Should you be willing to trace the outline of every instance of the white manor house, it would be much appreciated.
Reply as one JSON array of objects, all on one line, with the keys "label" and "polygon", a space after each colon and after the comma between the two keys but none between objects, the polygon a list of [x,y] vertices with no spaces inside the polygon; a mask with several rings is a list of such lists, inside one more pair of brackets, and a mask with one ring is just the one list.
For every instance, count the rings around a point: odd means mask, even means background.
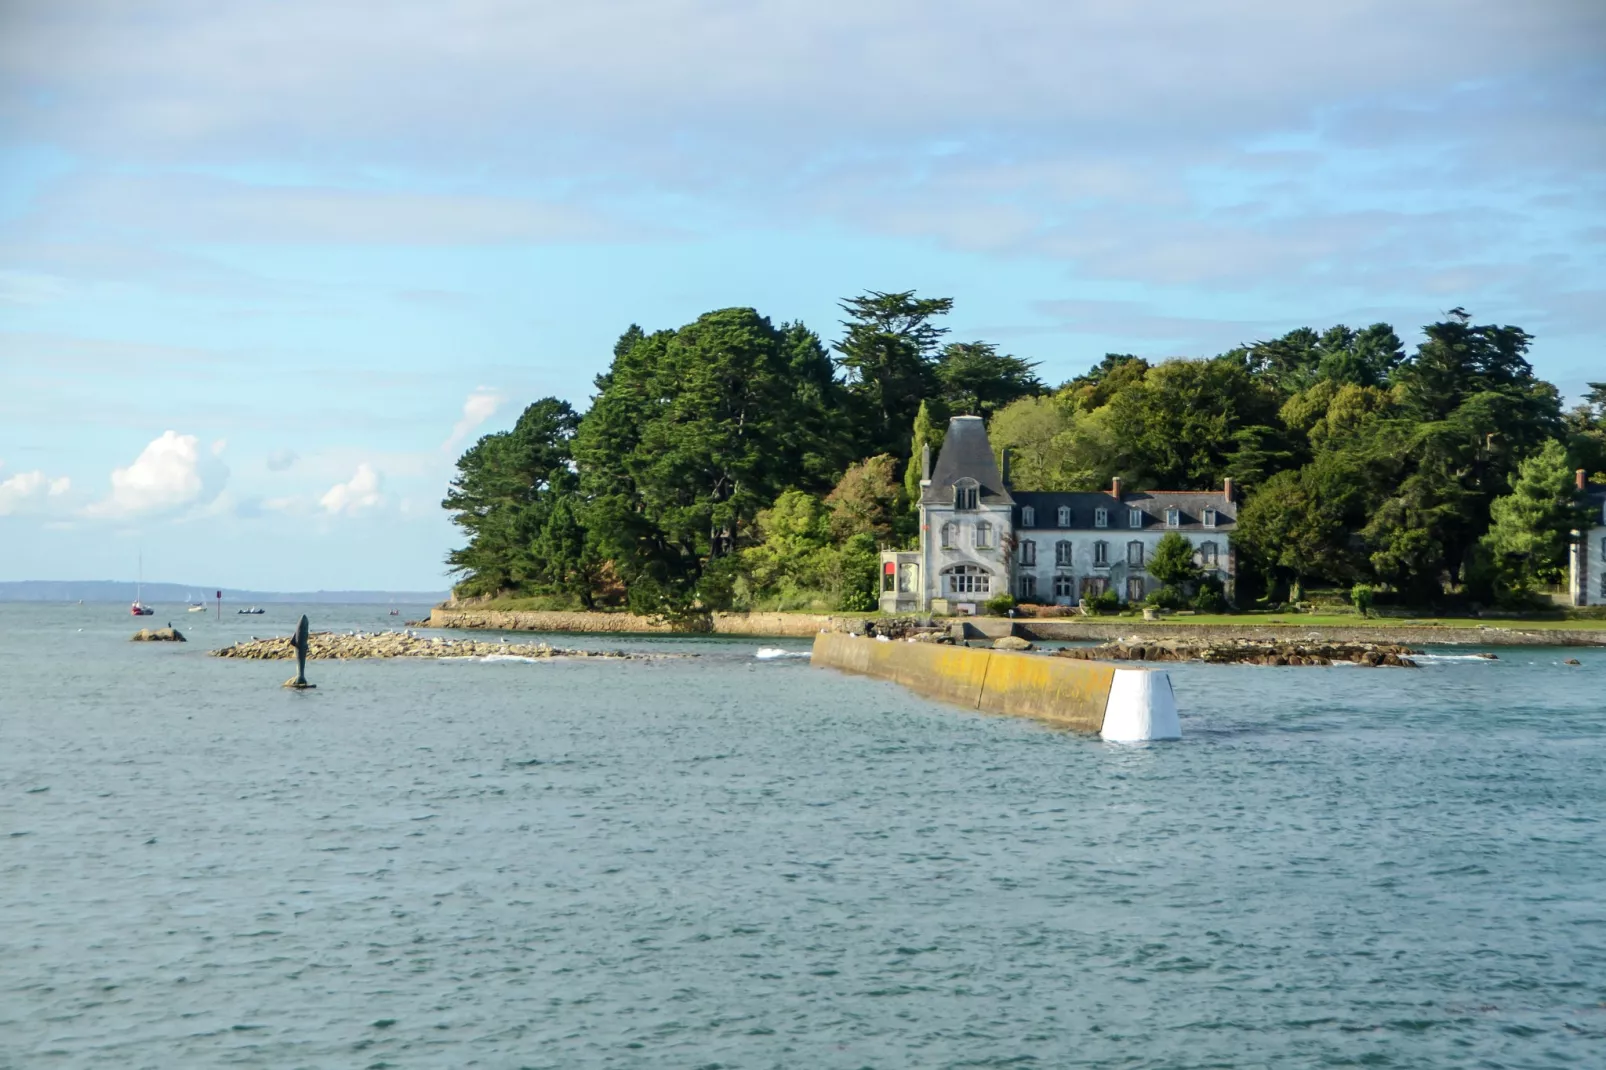
[{"label": "white manor house", "polygon": [[1197,564],[1221,581],[1230,598],[1236,569],[1231,540],[1237,517],[1230,480],[1217,492],[1125,491],[1117,478],[1108,492],[1022,492],[1009,489],[1007,450],[1001,473],[980,416],[953,417],[934,467],[928,449],[922,460],[918,550],[882,552],[880,609],[896,613],[938,611],[1008,593],[1020,601],[1070,605],[1112,589],[1123,602],[1140,601],[1160,585],[1144,570],[1157,542],[1168,532],[1180,532],[1194,545]]}]

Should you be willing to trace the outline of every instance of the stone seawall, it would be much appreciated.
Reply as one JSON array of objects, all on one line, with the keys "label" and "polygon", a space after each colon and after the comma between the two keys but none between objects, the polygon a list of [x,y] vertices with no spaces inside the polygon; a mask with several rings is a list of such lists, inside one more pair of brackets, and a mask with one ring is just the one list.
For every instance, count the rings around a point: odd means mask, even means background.
[{"label": "stone seawall", "polygon": [[[431,612],[428,627],[554,633],[654,634],[688,634],[688,629],[675,627],[646,617],[622,613],[521,611],[504,611],[436,606]],[[716,613],[712,615],[712,634],[737,636],[810,638],[822,631],[845,632],[858,619],[825,615],[782,613]]]},{"label": "stone seawall", "polygon": [[1450,644],[1478,646],[1577,646],[1606,645],[1606,631],[1563,629],[1522,629],[1518,627],[1455,627],[1413,626],[1405,622],[1383,626],[1309,627],[1292,622],[1285,625],[1219,625],[1191,625],[1175,618],[1151,623],[1111,617],[1107,619],[1028,619],[1015,622],[1015,634],[1038,641],[1114,640],[1149,635],[1205,641],[1238,639],[1280,643],[1308,640],[1331,643],[1388,644],[1411,646]]}]

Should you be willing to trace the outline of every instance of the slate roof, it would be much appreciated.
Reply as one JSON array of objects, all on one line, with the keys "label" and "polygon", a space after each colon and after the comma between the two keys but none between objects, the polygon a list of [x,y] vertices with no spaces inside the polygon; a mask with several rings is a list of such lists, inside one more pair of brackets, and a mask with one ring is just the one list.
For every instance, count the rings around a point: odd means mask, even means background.
[{"label": "slate roof", "polygon": [[[1013,494],[1016,502],[1015,522],[1018,530],[1128,531],[1155,529],[1201,532],[1230,532],[1235,528],[1237,503],[1229,500],[1219,491],[1124,491],[1119,501],[1109,492],[1020,492]],[[1126,510],[1133,507],[1143,512],[1143,527],[1138,529],[1130,528]],[[1021,524],[1020,508],[1029,505],[1035,509],[1035,523],[1028,529]],[[1072,511],[1070,528],[1059,528],[1057,514],[1061,506],[1068,506]],[[1099,529],[1093,524],[1097,508],[1109,509],[1109,527]],[[1165,528],[1165,510],[1170,507],[1179,508],[1179,524],[1174,528]],[[1217,515],[1216,525],[1210,528],[1202,522],[1205,508],[1215,508]]]},{"label": "slate roof", "polygon": [[1014,500],[1004,483],[991,449],[982,418],[974,416],[956,416],[951,419],[946,436],[933,468],[930,484],[924,490],[921,497],[922,504],[952,505],[954,498],[954,486],[957,481],[967,477],[976,480],[980,487],[979,502],[985,505],[1011,504]]}]

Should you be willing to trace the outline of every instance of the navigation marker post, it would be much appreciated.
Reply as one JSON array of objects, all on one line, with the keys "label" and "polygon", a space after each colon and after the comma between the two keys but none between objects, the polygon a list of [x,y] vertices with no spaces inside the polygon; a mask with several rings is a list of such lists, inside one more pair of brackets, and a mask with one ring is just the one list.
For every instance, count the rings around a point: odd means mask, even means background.
[{"label": "navigation marker post", "polygon": [[221,622],[221,590],[216,590],[217,606],[217,613],[219,621]]}]

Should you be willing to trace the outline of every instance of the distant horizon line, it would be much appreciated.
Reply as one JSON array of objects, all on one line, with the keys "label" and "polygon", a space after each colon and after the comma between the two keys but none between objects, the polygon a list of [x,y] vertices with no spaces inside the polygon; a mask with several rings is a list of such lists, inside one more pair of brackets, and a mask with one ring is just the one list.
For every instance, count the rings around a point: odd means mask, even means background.
[{"label": "distant horizon line", "polygon": [[224,587],[156,581],[90,580],[20,580],[0,582],[0,601],[42,602],[59,601],[115,602],[138,596],[146,601],[216,601],[216,592],[222,591],[224,600],[265,601],[307,600],[312,601],[402,601],[435,602],[450,596],[449,588],[432,590],[372,588],[356,589],[270,590]]}]

